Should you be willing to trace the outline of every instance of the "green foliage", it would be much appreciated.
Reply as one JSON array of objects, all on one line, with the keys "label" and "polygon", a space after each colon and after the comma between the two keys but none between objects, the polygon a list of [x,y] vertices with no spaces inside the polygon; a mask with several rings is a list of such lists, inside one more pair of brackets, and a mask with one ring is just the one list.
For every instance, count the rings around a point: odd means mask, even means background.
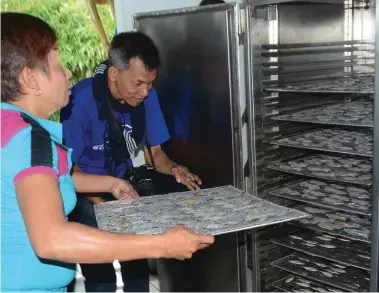
[{"label": "green foliage", "polygon": [[[63,64],[73,73],[72,82],[74,84],[82,78],[90,76],[96,66],[104,59],[106,55],[94,25],[92,21],[90,12],[86,0],[1,0],[1,10],[11,12],[21,12],[30,14],[41,18],[54,28],[59,37],[58,46],[60,50],[62,64]],[[112,37],[115,31],[115,24],[110,9],[108,5],[101,5],[99,11],[105,29],[108,37]],[[52,119],[56,120],[57,115],[55,114]]]}]

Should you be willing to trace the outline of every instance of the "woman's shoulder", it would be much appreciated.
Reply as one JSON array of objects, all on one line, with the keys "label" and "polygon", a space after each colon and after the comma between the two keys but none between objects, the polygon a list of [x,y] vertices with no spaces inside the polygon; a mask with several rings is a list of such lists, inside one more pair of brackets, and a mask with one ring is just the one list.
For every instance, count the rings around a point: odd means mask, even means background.
[{"label": "woman's shoulder", "polygon": [[7,147],[11,140],[17,137],[21,137],[21,139],[25,139],[26,137],[31,135],[31,127],[30,123],[26,120],[24,116],[21,112],[13,110],[1,109],[1,145],[2,149]]}]

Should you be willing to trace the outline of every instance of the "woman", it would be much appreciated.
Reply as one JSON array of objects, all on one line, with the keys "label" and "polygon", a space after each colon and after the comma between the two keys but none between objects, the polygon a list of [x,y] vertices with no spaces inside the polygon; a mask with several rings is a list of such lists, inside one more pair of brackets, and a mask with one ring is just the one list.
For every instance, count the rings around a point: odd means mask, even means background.
[{"label": "woman", "polygon": [[211,244],[214,240],[212,236],[198,234],[182,227],[177,227],[159,235],[130,235],[110,233],[76,223],[67,222],[66,218],[76,204],[75,190],[81,192],[111,192],[117,199],[134,198],[138,196],[127,182],[113,177],[89,175],[71,170],[70,150],[61,144],[62,135],[61,124],[47,120],[50,114],[66,105],[70,94],[69,87],[70,72],[61,66],[59,59],[59,52],[56,47],[57,39],[51,27],[40,19],[29,15],[16,13],[1,13],[2,32],[1,41],[1,148],[1,184],[2,188],[1,197],[1,291],[64,291],[74,276],[76,263],[109,263],[116,259],[121,261],[145,258],[174,258],[181,259],[190,258],[195,251]]}]

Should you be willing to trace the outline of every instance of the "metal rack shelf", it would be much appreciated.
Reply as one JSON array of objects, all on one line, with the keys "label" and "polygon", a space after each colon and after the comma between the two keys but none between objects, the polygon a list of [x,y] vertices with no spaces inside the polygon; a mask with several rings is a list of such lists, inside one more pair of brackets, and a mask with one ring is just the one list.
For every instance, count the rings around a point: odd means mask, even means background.
[{"label": "metal rack shelf", "polygon": [[329,210],[300,205],[295,207],[297,209],[313,216],[296,221],[293,221],[292,223],[312,230],[319,231],[333,235],[339,236],[353,240],[370,243],[371,226],[371,222],[369,218],[349,214],[341,212],[336,212]]},{"label": "metal rack shelf", "polygon": [[345,291],[354,292],[361,292],[368,291],[369,287],[369,273],[366,271],[344,266],[328,261],[301,254],[295,253],[273,262],[271,264],[276,267],[299,276],[305,277],[315,281],[335,287]]},{"label": "metal rack shelf", "polygon": [[368,187],[372,185],[372,164],[370,159],[361,159],[338,157],[321,154],[317,154],[290,160],[284,160],[277,163],[269,165],[267,168],[292,174],[338,182],[350,183]]},{"label": "metal rack shelf", "polygon": [[272,195],[297,201],[304,202],[314,206],[318,206],[330,209],[339,210],[352,213],[369,216],[371,215],[371,191],[365,189],[354,187],[336,184],[315,180],[309,180],[300,182],[283,187],[269,192],[270,195]]},{"label": "metal rack shelf", "polygon": [[361,101],[348,102],[337,104],[314,108],[286,114],[276,116],[271,118],[271,119],[279,121],[298,122],[316,124],[336,125],[345,126],[351,126],[373,128],[373,102],[360,100]]},{"label": "metal rack shelf", "polygon": [[312,280],[293,275],[289,275],[273,283],[272,286],[277,289],[287,292],[342,292],[338,289]]},{"label": "metal rack shelf", "polygon": [[[354,94],[352,93],[361,94],[374,94],[374,76],[375,75],[371,74],[366,76],[354,76],[342,78],[327,79],[323,80],[311,81],[278,85],[265,88],[266,91],[279,92],[286,92],[313,93],[327,93]],[[348,67],[350,63],[346,63],[346,67]]]},{"label": "metal rack shelf", "polygon": [[370,271],[370,245],[363,243],[316,232],[308,231],[294,234],[270,241],[281,246],[285,247],[313,256],[318,257],[335,262],[340,263],[340,264]]},{"label": "metal rack shelf", "polygon": [[282,146],[330,152],[342,154],[357,155],[367,157],[372,157],[373,145],[373,137],[372,133],[368,133],[338,129],[320,129],[315,131],[313,130],[297,135],[282,138],[271,142],[271,144]]}]

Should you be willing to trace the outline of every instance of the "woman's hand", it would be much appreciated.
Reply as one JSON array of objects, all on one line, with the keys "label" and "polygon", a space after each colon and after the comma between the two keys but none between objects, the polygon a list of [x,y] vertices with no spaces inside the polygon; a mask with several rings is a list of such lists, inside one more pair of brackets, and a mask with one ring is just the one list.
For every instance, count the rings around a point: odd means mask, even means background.
[{"label": "woman's hand", "polygon": [[186,169],[186,167],[179,165],[172,167],[171,172],[172,176],[174,176],[177,182],[182,184],[186,186],[189,190],[196,190],[200,189],[200,185],[202,184],[201,180],[197,175],[190,173],[187,167]]},{"label": "woman's hand", "polygon": [[205,248],[214,243],[214,237],[211,235],[202,235],[184,227],[180,226],[173,228],[160,235],[164,240],[164,253],[163,258],[173,258],[181,260],[187,259],[191,258],[194,253],[199,250]]},{"label": "woman's hand", "polygon": [[139,196],[132,185],[129,182],[122,179],[117,178],[113,177],[113,182],[110,188],[110,191],[115,198],[121,200],[128,199],[139,198]]}]

